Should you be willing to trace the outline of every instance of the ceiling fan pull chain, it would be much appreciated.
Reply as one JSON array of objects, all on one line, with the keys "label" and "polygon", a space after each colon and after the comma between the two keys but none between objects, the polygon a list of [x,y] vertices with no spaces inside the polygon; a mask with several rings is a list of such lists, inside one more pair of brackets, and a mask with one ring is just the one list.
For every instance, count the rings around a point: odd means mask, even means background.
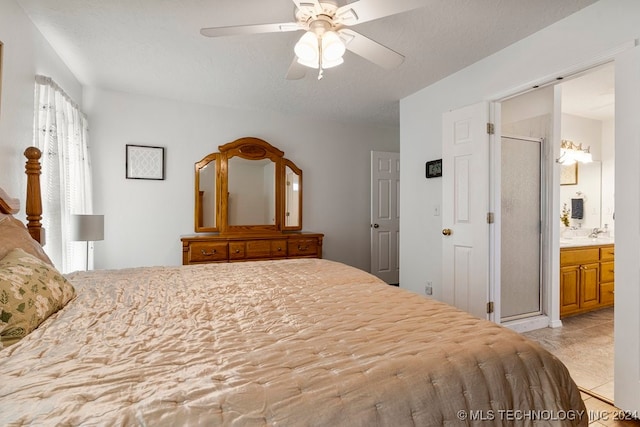
[{"label": "ceiling fan pull chain", "polygon": [[323,57],[322,36],[318,36],[318,51],[319,55],[318,60],[318,65],[319,71],[318,76],[318,80],[321,80],[323,77],[323,65],[322,61]]}]

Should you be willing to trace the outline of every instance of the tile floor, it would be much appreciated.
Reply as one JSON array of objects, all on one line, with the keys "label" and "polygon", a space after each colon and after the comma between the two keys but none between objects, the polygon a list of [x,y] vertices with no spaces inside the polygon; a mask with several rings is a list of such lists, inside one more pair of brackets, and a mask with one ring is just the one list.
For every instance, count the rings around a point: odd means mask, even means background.
[{"label": "tile floor", "polygon": [[563,327],[559,328],[545,328],[522,334],[538,342],[562,361],[567,367],[574,381],[581,387],[607,399],[613,401],[614,358],[613,319],[613,308],[604,309],[562,319]]},{"label": "tile floor", "polygon": [[[564,362],[577,385],[591,394],[583,393],[583,398],[590,416],[590,426],[594,427],[607,426],[611,427],[630,426],[640,426],[640,421],[623,421],[614,419],[617,409],[605,401],[613,402],[614,357],[613,336],[613,308],[605,309],[562,319],[563,328],[546,328],[525,333],[524,335],[538,342]],[[602,400],[589,394],[603,398]]]}]

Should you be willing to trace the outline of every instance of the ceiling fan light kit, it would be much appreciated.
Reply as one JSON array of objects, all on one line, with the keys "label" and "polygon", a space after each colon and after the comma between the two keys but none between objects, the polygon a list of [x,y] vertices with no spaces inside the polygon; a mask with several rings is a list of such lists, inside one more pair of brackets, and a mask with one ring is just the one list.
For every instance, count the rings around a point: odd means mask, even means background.
[{"label": "ceiling fan light kit", "polygon": [[319,79],[322,75],[322,70],[334,67],[344,62],[343,58],[346,48],[344,43],[335,31],[331,30],[331,24],[323,19],[318,19],[311,24],[312,29],[306,32],[295,45],[294,50],[297,58],[297,62],[305,66],[316,69],[320,69]]},{"label": "ceiling fan light kit", "polygon": [[296,22],[290,23],[249,25],[225,27],[203,28],[199,32],[206,37],[216,37],[302,30],[306,31],[294,47],[295,58],[287,74],[287,79],[299,79],[305,76],[304,68],[296,65],[319,69],[318,79],[322,78],[323,69],[331,68],[344,63],[343,55],[348,50],[386,69],[395,68],[403,62],[404,56],[386,47],[347,27],[415,9],[426,5],[426,0],[359,0],[339,7],[335,0],[293,0],[295,7],[294,13]]}]

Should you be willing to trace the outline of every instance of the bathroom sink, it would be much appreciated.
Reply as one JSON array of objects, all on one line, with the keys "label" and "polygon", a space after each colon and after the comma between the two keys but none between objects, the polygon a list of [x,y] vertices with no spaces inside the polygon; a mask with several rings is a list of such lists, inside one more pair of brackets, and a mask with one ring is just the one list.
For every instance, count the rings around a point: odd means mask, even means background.
[{"label": "bathroom sink", "polygon": [[600,245],[613,244],[615,240],[611,237],[607,237],[601,236],[597,237],[581,236],[576,237],[562,237],[559,242],[561,246],[579,246]]}]

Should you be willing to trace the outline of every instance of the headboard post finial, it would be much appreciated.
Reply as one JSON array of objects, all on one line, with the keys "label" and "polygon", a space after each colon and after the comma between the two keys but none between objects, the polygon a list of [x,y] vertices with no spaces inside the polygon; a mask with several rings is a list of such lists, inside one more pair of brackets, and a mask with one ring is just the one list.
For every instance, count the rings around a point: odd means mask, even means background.
[{"label": "headboard post finial", "polygon": [[26,149],[24,154],[27,159],[25,167],[25,172],[27,175],[27,186],[26,205],[27,225],[30,235],[36,240],[42,244],[44,235],[41,222],[42,216],[41,190],[40,183],[41,166],[40,161],[41,155],[41,151],[36,147],[31,146]]}]

